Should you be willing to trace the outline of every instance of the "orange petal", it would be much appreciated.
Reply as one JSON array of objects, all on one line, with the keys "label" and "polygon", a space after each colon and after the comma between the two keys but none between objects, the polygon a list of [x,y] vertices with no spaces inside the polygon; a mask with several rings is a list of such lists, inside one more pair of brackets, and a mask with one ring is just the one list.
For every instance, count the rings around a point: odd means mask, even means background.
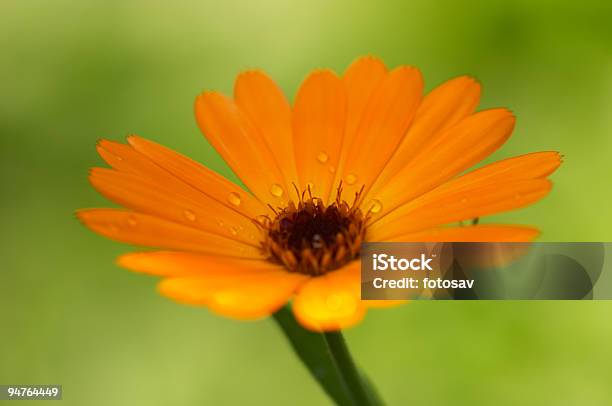
[{"label": "orange petal", "polygon": [[314,186],[313,194],[327,201],[333,182],[334,172],[337,167],[344,133],[346,120],[347,98],[342,81],[332,71],[322,70],[310,74],[301,86],[296,97],[293,118],[293,128],[295,152],[295,157],[300,184],[300,189],[304,190],[309,184]]},{"label": "orange petal", "polygon": [[365,111],[373,95],[379,87],[387,74],[387,70],[384,64],[380,59],[373,57],[364,57],[358,59],[349,66],[344,75],[343,79],[348,99],[345,144],[350,144],[354,137],[362,120]]},{"label": "orange petal", "polygon": [[104,236],[117,241],[136,245],[177,250],[181,250],[247,258],[262,258],[262,254],[259,248],[254,246],[245,244],[194,228],[179,224],[152,216],[120,209],[85,209],[77,212],[78,218],[90,229]]},{"label": "orange petal", "polygon": [[163,279],[159,284],[158,288],[161,294],[182,303],[206,306],[214,312],[232,318],[244,320],[256,319],[268,316],[275,312],[287,302],[296,290],[309,277],[301,274],[287,272],[282,270],[258,272],[258,269],[254,269],[248,274],[218,272],[217,274],[203,277],[176,277]]},{"label": "orange petal", "polygon": [[[370,103],[373,96],[377,91],[387,75],[387,70],[384,64],[380,59],[373,57],[363,57],[352,63],[346,71],[343,78],[347,96],[347,118],[346,127],[338,164],[337,168],[343,168],[345,165],[350,146],[352,145],[357,133],[366,109]],[[338,177],[336,184],[338,183],[341,177],[341,172],[336,172]],[[332,194],[331,198],[336,197]]]},{"label": "orange petal", "polygon": [[284,179],[272,153],[267,145],[265,140],[254,125],[232,100],[223,95],[213,92],[206,92],[197,97],[195,104],[195,112],[197,121],[200,128],[212,145],[249,189],[262,203],[269,203],[275,206],[285,206],[287,199],[287,190],[283,187]]},{"label": "orange petal", "polygon": [[424,145],[436,142],[440,134],[474,112],[480,99],[480,85],[472,78],[465,76],[447,81],[433,90],[424,98],[417,111],[414,119],[407,133],[396,152],[381,172],[370,192],[376,195],[380,189],[404,167],[409,163],[416,154]]},{"label": "orange petal", "polygon": [[350,199],[364,184],[367,191],[374,181],[397,148],[404,136],[415,114],[422,97],[423,81],[421,74],[415,67],[403,66],[393,70],[383,80],[363,112],[362,118],[357,130],[351,140],[346,140],[351,143],[347,147],[346,160],[340,169],[336,185],[342,180],[345,193]]},{"label": "orange petal", "polygon": [[561,157],[559,153],[550,151],[531,153],[502,160],[487,165],[452,180],[431,192],[432,193],[443,192],[448,189],[460,190],[517,180],[544,178],[554,172],[561,165]]},{"label": "orange petal", "polygon": [[505,142],[510,135],[514,126],[515,120],[509,111],[502,109],[495,109],[477,113],[465,119],[455,126],[446,131],[433,143],[420,150],[410,164],[405,167],[383,188],[376,194],[369,194],[368,199],[375,199],[381,202],[383,209],[377,214],[379,217],[407,202],[433,189],[454,176],[484,159]]},{"label": "orange petal", "polygon": [[517,225],[505,225],[484,224],[472,226],[436,228],[414,233],[402,234],[389,239],[386,241],[407,242],[524,242],[534,240],[539,234],[539,230],[533,227]]},{"label": "orange petal", "polygon": [[360,261],[353,261],[352,263],[340,269],[311,279],[302,286],[294,300],[292,308],[296,318],[303,326],[314,331],[333,331],[342,329],[356,324],[364,317],[366,308],[364,301],[360,301]]},{"label": "orange petal", "polygon": [[258,215],[266,212],[267,208],[238,186],[204,166],[172,150],[146,139],[136,136],[129,136],[128,141],[134,149],[170,174],[188,184],[200,192],[214,199],[249,218],[254,218]]},{"label": "orange petal", "polygon": [[289,191],[293,190],[292,182],[297,182],[297,175],[294,154],[290,105],[282,92],[273,80],[263,72],[257,71],[248,71],[239,75],[235,83],[234,92],[236,103],[258,129],[273,155],[284,177],[285,190]]},{"label": "orange petal", "polygon": [[516,209],[533,203],[539,200],[549,192],[552,186],[551,182],[545,179],[521,180],[470,188],[448,188],[443,191],[424,195],[417,199],[395,210],[372,224],[368,230],[368,241],[384,241],[396,236],[430,228],[436,226]]},{"label": "orange petal", "polygon": [[283,270],[280,266],[261,259],[254,260],[201,254],[197,253],[172,251],[156,251],[152,252],[138,252],[125,254],[119,257],[117,261],[119,265],[132,271],[145,273],[157,276],[178,277],[203,277],[219,275],[240,276],[247,276],[252,274]]},{"label": "orange petal", "polygon": [[254,222],[215,200],[189,187],[161,187],[150,181],[129,173],[124,173],[109,169],[101,168],[93,168],[90,174],[90,181],[96,190],[110,199],[126,207],[145,214],[154,215],[164,219],[196,228],[231,239],[254,245],[259,238],[260,232]]}]

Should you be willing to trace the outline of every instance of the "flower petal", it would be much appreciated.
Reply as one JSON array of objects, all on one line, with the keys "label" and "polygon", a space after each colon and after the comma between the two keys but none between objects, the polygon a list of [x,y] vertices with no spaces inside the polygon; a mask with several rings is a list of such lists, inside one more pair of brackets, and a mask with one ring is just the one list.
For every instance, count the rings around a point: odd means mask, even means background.
[{"label": "flower petal", "polygon": [[104,168],[93,168],[90,173],[90,181],[96,190],[110,199],[126,207],[142,213],[157,216],[161,218],[249,244],[255,245],[260,236],[261,232],[252,220],[245,217],[223,204],[187,186],[179,187],[171,185],[164,188],[148,180],[129,173],[124,173]]},{"label": "flower petal", "polygon": [[368,241],[384,241],[396,236],[427,229],[436,226],[516,209],[533,203],[539,200],[549,192],[552,186],[551,182],[545,179],[535,179],[533,180],[520,180],[497,184],[492,184],[470,188],[446,188],[442,191],[424,195],[390,213],[384,217],[374,222],[368,229]]},{"label": "flower petal", "polygon": [[314,331],[333,331],[342,329],[356,324],[364,317],[366,309],[364,302],[360,300],[360,261],[354,261],[345,267],[311,279],[302,286],[293,302],[292,308],[296,318],[303,326]]},{"label": "flower petal", "polygon": [[561,165],[561,155],[557,152],[547,151],[526,154],[501,160],[487,165],[447,182],[440,187],[431,192],[432,194],[446,191],[448,189],[461,190],[516,180],[536,179],[546,177],[554,172]]},{"label": "flower petal", "polygon": [[249,273],[224,273],[220,272],[214,275],[198,277],[179,277],[165,278],[159,283],[158,288],[161,294],[182,303],[206,306],[214,312],[229,317],[242,320],[256,319],[268,316],[275,312],[287,302],[297,289],[309,277],[305,275],[278,270],[259,272],[255,269]]},{"label": "flower petal", "polygon": [[294,156],[291,115],[291,107],[281,90],[271,78],[261,71],[248,71],[239,75],[235,83],[234,92],[236,103],[258,129],[270,150],[284,177],[285,190],[289,191],[293,190],[292,183],[297,181],[297,175]]},{"label": "flower petal", "polygon": [[293,118],[293,127],[295,156],[300,186],[302,191],[309,185],[314,187],[313,194],[327,201],[333,184],[334,172],[338,162],[346,124],[347,98],[343,83],[333,72],[326,70],[314,72],[307,77],[298,91],[295,102]]},{"label": "flower petal", "polygon": [[232,182],[202,165],[170,149],[146,139],[136,136],[129,136],[128,141],[132,148],[175,177],[190,185],[191,187],[249,218],[254,218],[258,215],[264,213],[268,209],[250,194]]},{"label": "flower petal", "polygon": [[364,57],[358,59],[349,66],[343,77],[348,102],[345,141],[344,145],[350,145],[355,135],[362,120],[364,113],[377,89],[385,78],[387,74],[387,70],[384,64],[380,59],[373,57]]},{"label": "flower petal", "polygon": [[135,245],[178,250],[247,258],[262,258],[262,253],[258,247],[242,243],[194,228],[152,216],[120,209],[85,209],[77,212],[78,219],[93,231],[114,240]]},{"label": "flower petal", "polygon": [[200,128],[212,145],[249,189],[261,202],[271,204],[275,206],[285,206],[287,199],[287,192],[284,188],[284,179],[272,153],[267,145],[265,140],[254,125],[239,108],[234,101],[223,95],[215,92],[205,92],[196,98],[195,107],[196,118]]},{"label": "flower petal", "polygon": [[138,252],[125,254],[119,257],[117,261],[119,265],[132,271],[145,273],[157,276],[176,277],[203,277],[220,275],[237,276],[245,276],[273,271],[283,271],[282,267],[262,259],[247,259],[227,257],[188,252],[170,251],[155,251],[151,252]]},{"label": "flower petal", "polygon": [[480,224],[482,225],[434,228],[419,232],[398,235],[385,241],[408,242],[524,242],[534,240],[539,234],[539,230],[533,227],[518,225],[508,225]]},{"label": "flower petal", "polygon": [[376,194],[369,194],[367,199],[375,199],[382,203],[383,210],[374,215],[379,217],[386,214],[407,202],[435,188],[465,170],[476,164],[489,155],[505,142],[510,135],[514,126],[515,120],[509,111],[502,109],[495,109],[477,113],[465,119],[458,124],[447,130],[433,143],[420,150],[410,164],[400,170],[390,182]]},{"label": "flower petal", "polygon": [[443,132],[474,112],[480,99],[480,85],[472,78],[464,76],[447,81],[433,90],[424,98],[417,111],[414,119],[406,135],[394,155],[385,166],[370,191],[374,196],[392,178],[414,158],[415,152],[420,150],[427,144],[434,143]]},{"label": "flower petal", "polygon": [[403,138],[416,112],[422,97],[423,85],[423,79],[418,69],[408,66],[403,66],[395,69],[387,75],[372,96],[364,111],[359,125],[351,140],[347,140],[345,160],[339,169],[336,187],[342,180],[344,190],[349,198],[359,191],[364,184],[367,191],[393,154]]}]

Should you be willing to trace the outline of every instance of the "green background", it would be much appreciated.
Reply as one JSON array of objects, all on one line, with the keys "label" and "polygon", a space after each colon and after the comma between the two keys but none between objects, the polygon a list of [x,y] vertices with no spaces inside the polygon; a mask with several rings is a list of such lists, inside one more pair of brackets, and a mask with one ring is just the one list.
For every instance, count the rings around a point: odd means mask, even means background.
[{"label": "green background", "polygon": [[[197,130],[191,109],[194,98],[203,88],[230,92],[235,75],[246,68],[259,67],[270,73],[291,97],[309,69],[328,66],[340,72],[357,56],[374,53],[391,66],[408,63],[422,68],[428,89],[460,73],[473,75],[484,84],[483,107],[506,106],[519,116],[515,134],[495,158],[550,148],[565,153],[565,163],[553,179],[556,185],[549,198],[523,211],[497,216],[498,220],[537,224],[543,229],[543,241],[604,241],[612,239],[612,216],[609,209],[612,196],[612,9],[602,1],[439,2],[431,1],[217,1],[89,1],[3,0],[0,4],[0,255],[0,383],[63,383],[66,405],[326,404],[328,400],[295,357],[272,320],[242,323],[216,317],[203,309],[180,306],[155,294],[155,279],[125,272],[114,265],[115,256],[130,249],[86,231],[72,216],[76,208],[108,205],[87,184],[87,168],[102,164],[94,149],[97,138],[120,140],[132,132],[174,148],[231,177],[230,172]],[[371,312],[363,323],[345,333],[354,355],[373,379],[390,405],[514,405],[518,404],[611,405],[612,302],[514,302],[492,303],[427,302]]]}]

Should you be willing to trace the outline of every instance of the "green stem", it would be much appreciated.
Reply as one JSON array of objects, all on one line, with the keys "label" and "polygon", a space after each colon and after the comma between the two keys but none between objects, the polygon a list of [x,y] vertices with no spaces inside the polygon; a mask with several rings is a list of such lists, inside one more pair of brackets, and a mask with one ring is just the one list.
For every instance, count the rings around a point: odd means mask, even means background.
[{"label": "green stem", "polygon": [[370,399],[370,395],[360,375],[347,347],[342,333],[340,331],[324,333],[324,337],[329,349],[331,355],[343,381],[344,386],[346,387],[353,404],[357,406],[370,406],[374,404],[373,399]]},{"label": "green stem", "polygon": [[383,404],[367,376],[357,369],[352,359],[340,332],[320,334],[306,330],[296,321],[289,306],[285,306],[274,314],[274,318],[284,333],[295,352],[310,372],[312,376],[321,386],[337,405],[344,406],[379,406]]}]

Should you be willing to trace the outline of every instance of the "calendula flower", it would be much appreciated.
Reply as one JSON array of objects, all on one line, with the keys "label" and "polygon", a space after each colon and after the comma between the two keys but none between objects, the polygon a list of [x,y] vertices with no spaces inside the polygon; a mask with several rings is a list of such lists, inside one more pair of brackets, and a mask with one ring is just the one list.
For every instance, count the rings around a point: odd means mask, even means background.
[{"label": "calendula flower", "polygon": [[369,307],[389,305],[395,302],[360,300],[360,243],[371,241],[529,241],[539,233],[531,226],[482,224],[459,225],[462,221],[524,207],[544,197],[552,187],[547,178],[561,163],[557,152],[538,152],[507,159],[462,174],[498,149],[510,137],[516,120],[509,111],[501,108],[476,111],[481,86],[470,77],[459,77],[444,83],[423,97],[423,79],[418,69],[405,65],[389,71],[379,59],[367,57],[355,61],[341,77],[328,70],[316,70],[303,81],[292,107],[276,84],[262,71],[250,71],[237,76],[233,97],[206,91],[195,99],[195,115],[202,132],[247,188],[248,192],[207,168],[171,150],[137,136],[129,136],[127,145],[104,140],[98,144],[98,151],[111,168],[94,168],[89,177],[96,190],[126,209],[88,209],[77,212],[80,219],[91,229],[114,240],[163,250],[126,254],[117,261],[128,269],[160,276],[159,291],[164,295],[183,303],[206,306],[217,313],[239,319],[254,319],[269,315],[291,301],[295,318],[308,329],[325,332],[345,328],[360,321]]}]

